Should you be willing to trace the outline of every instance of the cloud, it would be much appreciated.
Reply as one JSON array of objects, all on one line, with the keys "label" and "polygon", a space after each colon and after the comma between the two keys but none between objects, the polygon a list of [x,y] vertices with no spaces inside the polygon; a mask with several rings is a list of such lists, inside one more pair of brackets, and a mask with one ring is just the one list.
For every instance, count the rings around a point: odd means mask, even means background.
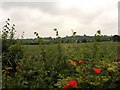
[{"label": "cloud", "polygon": [[109,0],[103,2],[103,0],[102,1],[97,3],[95,0],[92,0],[96,2],[92,2],[88,1],[90,3],[82,2],[81,0],[79,1],[80,5],[79,5],[76,3],[69,3],[68,6],[65,2],[63,6],[60,2],[35,2],[33,3],[29,2],[19,3],[15,2],[9,3],[3,3],[3,7],[0,10],[0,18],[2,18],[2,24],[4,24],[6,19],[9,17],[11,19],[12,23],[15,23],[17,31],[16,36],[21,35],[24,30],[25,34],[24,37],[26,38],[30,38],[35,37],[33,33],[36,31],[43,37],[51,36],[55,36],[55,32],[53,30],[54,28],[58,28],[61,37],[62,36],[71,35],[71,29],[72,29],[77,32],[77,34],[81,35],[85,34],[90,35],[94,35],[98,29],[101,29],[103,34],[107,34],[109,35],[118,33],[117,22],[118,21],[117,14],[117,2],[118,0],[113,1]]}]

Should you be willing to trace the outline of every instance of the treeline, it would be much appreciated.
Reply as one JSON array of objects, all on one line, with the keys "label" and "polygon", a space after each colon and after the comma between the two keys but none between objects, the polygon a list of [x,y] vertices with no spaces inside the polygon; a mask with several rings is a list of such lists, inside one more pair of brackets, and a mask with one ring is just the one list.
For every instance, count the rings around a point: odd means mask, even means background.
[{"label": "treeline", "polygon": [[[59,40],[61,43],[71,43],[75,42],[78,43],[82,43],[93,42],[95,37],[96,36],[89,36],[83,35],[85,36],[74,36],[76,37],[70,36],[63,37],[61,38],[62,37],[55,38],[49,37],[45,38],[41,38],[43,43],[41,44],[54,44],[58,43]],[[120,36],[118,35],[111,36],[103,35],[102,34],[101,38],[99,38],[98,37],[97,42],[106,42],[107,41],[120,42]],[[24,45],[38,45],[39,43],[38,44],[38,39],[36,38],[32,39],[18,39],[14,41],[16,42],[17,41],[22,43]]]}]

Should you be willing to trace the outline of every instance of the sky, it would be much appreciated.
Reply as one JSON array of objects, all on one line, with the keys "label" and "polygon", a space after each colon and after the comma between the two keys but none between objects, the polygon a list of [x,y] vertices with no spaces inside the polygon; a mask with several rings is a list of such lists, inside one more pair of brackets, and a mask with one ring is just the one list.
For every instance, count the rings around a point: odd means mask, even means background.
[{"label": "sky", "polygon": [[24,34],[24,38],[35,38],[34,32],[38,32],[41,37],[55,37],[55,33],[54,28],[57,28],[59,32],[59,36],[63,37],[72,35],[72,30],[78,33],[76,34],[78,35],[82,35],[87,34],[85,35],[93,36],[96,32],[97,30],[101,30],[102,34],[105,35],[113,35],[118,34],[118,4],[119,0],[34,0],[34,2],[30,0],[12,0],[12,2],[9,0],[2,0],[1,6],[0,9],[0,22],[1,27],[4,25],[7,18],[10,18],[10,23],[16,25],[16,38],[20,38],[20,35],[22,35],[22,32],[26,32]]}]

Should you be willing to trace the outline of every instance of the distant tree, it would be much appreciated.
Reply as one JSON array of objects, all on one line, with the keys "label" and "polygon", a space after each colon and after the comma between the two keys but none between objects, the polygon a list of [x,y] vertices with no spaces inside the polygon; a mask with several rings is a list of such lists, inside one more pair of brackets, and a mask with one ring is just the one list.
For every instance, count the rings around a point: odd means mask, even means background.
[{"label": "distant tree", "polygon": [[114,35],[112,38],[113,41],[116,42],[120,42],[120,36],[118,35]]},{"label": "distant tree", "polygon": [[80,42],[85,43],[87,42],[87,39],[84,39]]}]

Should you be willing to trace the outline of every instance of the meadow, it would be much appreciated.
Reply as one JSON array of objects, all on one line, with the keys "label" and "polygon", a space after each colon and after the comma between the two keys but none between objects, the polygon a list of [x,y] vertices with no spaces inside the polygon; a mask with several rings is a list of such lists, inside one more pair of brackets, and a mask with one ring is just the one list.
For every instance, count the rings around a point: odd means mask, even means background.
[{"label": "meadow", "polygon": [[[14,42],[14,24],[10,30],[9,27],[6,25],[5,24],[2,36],[2,88],[55,88],[106,88],[119,88],[120,82],[120,43],[118,42],[108,41],[110,42],[104,42],[100,41],[101,36],[101,32],[102,31],[98,30],[94,37],[94,39],[92,42],[82,43],[78,43],[74,42],[65,44],[66,43],[61,43],[58,33],[57,29],[53,30],[56,31],[56,39],[57,43],[55,44],[44,44],[43,39],[39,36],[37,32],[34,33],[37,37],[39,44],[40,45],[23,45],[19,42]],[[75,38],[75,32],[73,32],[73,37],[70,41],[76,41]]]},{"label": "meadow", "polygon": [[[119,43],[115,42],[101,42],[97,43],[98,48],[94,51],[95,50],[94,43],[84,43],[74,44],[76,43],[70,44],[61,44],[41,45],[22,45],[22,46],[24,53],[23,58],[19,60],[18,66],[16,67],[17,71],[14,77],[13,75],[9,82],[8,81],[6,82],[8,86],[5,87],[24,88],[62,88],[66,85],[69,80],[76,80],[77,84],[77,88],[93,88],[98,87],[98,88],[102,87],[107,88],[113,88],[118,86],[119,84],[114,83],[119,79],[119,70],[118,53],[118,49]],[[93,68],[98,68],[100,69],[100,73],[98,74],[93,71]],[[84,61],[83,63],[81,62],[80,64],[80,61]]]}]

